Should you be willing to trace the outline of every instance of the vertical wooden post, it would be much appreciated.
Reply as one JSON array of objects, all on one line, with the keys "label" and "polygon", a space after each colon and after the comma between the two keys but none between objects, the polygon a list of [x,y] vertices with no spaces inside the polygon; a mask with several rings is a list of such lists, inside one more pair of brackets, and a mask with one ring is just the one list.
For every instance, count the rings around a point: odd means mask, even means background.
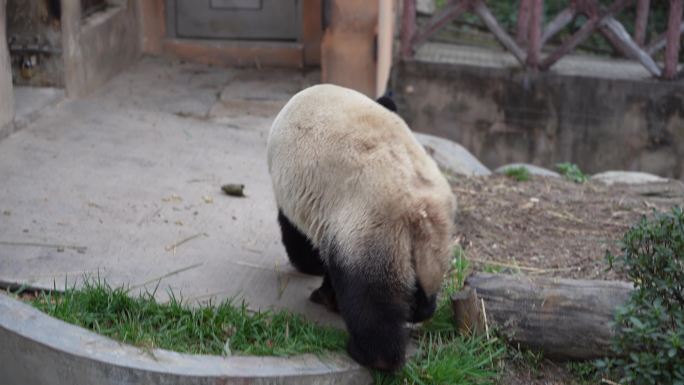
[{"label": "vertical wooden post", "polygon": [[681,36],[680,33],[680,28],[682,21],[682,16],[684,5],[684,0],[670,0],[669,16],[668,20],[667,41],[665,55],[665,68],[662,76],[666,79],[673,79],[676,75]]},{"label": "vertical wooden post", "polygon": [[314,65],[320,65],[321,61],[321,44],[323,33],[321,18],[322,16],[322,0],[303,0],[302,7],[302,24],[301,41],[303,45],[303,61],[305,66]]},{"label": "vertical wooden post", "polygon": [[650,0],[638,0],[636,14],[635,26],[634,39],[638,46],[641,47],[645,46],[646,29],[648,22]]},{"label": "vertical wooden post", "polygon": [[415,35],[416,27],[416,0],[404,0],[403,5],[401,36],[401,56],[405,59],[413,56],[413,46],[412,42]]},{"label": "vertical wooden post", "polygon": [[529,68],[534,69],[538,69],[541,46],[542,15],[543,13],[543,0],[531,0],[531,5],[532,5],[530,17],[530,22],[528,40],[529,43],[527,51],[527,58],[526,63]]},{"label": "vertical wooden post", "polygon": [[529,33],[531,6],[533,0],[520,0],[520,1],[517,19],[516,38],[517,43],[522,46],[526,45],[528,41]]},{"label": "vertical wooden post", "polygon": [[377,98],[385,93],[391,69],[392,61],[392,49],[395,13],[395,2],[390,0],[379,0],[377,45],[376,76],[376,82],[375,97]]}]

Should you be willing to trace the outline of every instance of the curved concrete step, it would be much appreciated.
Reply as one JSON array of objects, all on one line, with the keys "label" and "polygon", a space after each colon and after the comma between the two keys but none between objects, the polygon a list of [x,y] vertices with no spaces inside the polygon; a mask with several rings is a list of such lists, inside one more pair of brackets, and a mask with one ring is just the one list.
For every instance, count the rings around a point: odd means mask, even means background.
[{"label": "curved concrete step", "polygon": [[0,295],[0,382],[7,385],[22,384],[67,384],[71,385],[102,384],[336,384],[369,384],[373,381],[369,372],[346,356],[337,354],[321,357],[309,354],[290,357],[257,357],[243,356],[227,357],[185,354],[157,349],[149,351],[121,343],[51,317],[29,305],[5,295]]}]

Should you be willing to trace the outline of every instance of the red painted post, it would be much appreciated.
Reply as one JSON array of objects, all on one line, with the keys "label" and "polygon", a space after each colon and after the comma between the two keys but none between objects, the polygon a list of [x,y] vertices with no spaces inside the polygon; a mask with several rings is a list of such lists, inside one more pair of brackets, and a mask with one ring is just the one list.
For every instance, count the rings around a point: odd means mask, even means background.
[{"label": "red painted post", "polygon": [[663,78],[668,79],[674,79],[677,73],[677,68],[681,37],[680,32],[680,28],[682,21],[682,16],[684,5],[684,0],[670,0],[669,16],[668,21],[668,28],[666,33],[667,37],[667,41],[665,53],[665,67],[663,73]]},{"label": "red painted post", "polygon": [[645,43],[646,32],[646,28],[648,23],[650,0],[638,0],[636,12],[635,28],[634,39],[639,47],[644,47]]},{"label": "red painted post", "polygon": [[531,0],[531,13],[528,40],[529,43],[526,63],[529,68],[534,69],[538,69],[541,46],[542,17],[543,11],[543,0]]},{"label": "red painted post", "polygon": [[401,57],[404,59],[409,58],[413,56],[413,43],[412,41],[415,35],[416,27],[416,0],[404,0],[403,7],[401,34]]},{"label": "red painted post", "polygon": [[520,1],[517,19],[516,38],[516,42],[520,45],[526,45],[529,34],[529,27],[531,6],[532,0],[520,0]]}]

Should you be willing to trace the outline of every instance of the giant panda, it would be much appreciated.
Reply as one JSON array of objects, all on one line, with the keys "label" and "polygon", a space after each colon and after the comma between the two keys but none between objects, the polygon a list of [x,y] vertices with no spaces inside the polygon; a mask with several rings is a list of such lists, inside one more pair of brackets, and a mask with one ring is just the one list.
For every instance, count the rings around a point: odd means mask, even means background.
[{"label": "giant panda", "polygon": [[340,313],[350,334],[346,350],[359,364],[391,372],[403,366],[408,334],[406,322],[421,322],[434,314],[436,298],[449,262],[456,201],[446,180],[402,119],[390,109],[397,108],[391,100],[375,101],[356,91],[338,86],[323,84],[304,89],[290,99],[274,120],[267,141],[268,168],[272,179],[283,243],[292,265],[302,273],[324,276],[322,286],[312,293],[310,299]]}]

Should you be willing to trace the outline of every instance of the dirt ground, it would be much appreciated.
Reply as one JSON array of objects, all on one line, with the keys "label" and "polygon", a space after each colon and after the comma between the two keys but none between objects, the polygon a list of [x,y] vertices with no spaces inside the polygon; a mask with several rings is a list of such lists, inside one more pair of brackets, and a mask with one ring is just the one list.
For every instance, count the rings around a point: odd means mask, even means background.
[{"label": "dirt ground", "polygon": [[[684,183],[676,181],[643,185],[619,185],[607,186],[598,182],[579,184],[560,178],[532,176],[529,181],[519,182],[506,176],[494,175],[485,177],[455,178],[451,182],[459,204],[457,224],[458,241],[463,248],[473,270],[504,272],[572,278],[617,280],[624,278],[612,271],[606,271],[605,252],[619,253],[619,242],[625,232],[644,215],[651,216],[654,210],[665,211],[676,205],[684,206]],[[565,365],[542,359],[533,366],[506,362],[503,384],[533,384],[540,385],[573,384],[578,383]]]},{"label": "dirt ground", "polygon": [[494,175],[486,177],[475,177],[453,180],[452,185],[459,204],[457,223],[458,240],[476,270],[489,270],[571,278],[620,280],[614,272],[606,272],[605,251],[619,253],[619,243],[624,233],[644,215],[652,215],[653,210],[666,211],[676,205],[684,205],[684,183],[677,181],[639,185],[619,185],[607,186],[598,182],[579,184],[559,178],[533,176],[529,181],[519,182],[505,176]]}]

